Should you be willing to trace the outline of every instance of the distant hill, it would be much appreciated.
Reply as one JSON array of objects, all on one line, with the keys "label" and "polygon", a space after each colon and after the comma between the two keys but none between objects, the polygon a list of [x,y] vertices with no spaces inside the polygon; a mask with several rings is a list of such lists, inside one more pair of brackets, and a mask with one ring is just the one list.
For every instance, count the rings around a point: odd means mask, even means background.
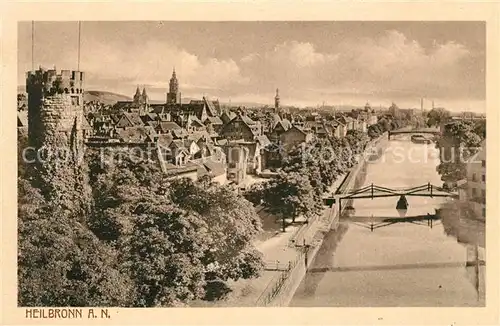
[{"label": "distant hill", "polygon": [[[105,91],[90,90],[84,92],[84,101],[99,101],[107,105],[112,105],[119,101],[129,101],[133,99],[131,97],[116,93]],[[25,93],[25,86],[21,85],[17,87],[18,93]]]},{"label": "distant hill", "polygon": [[105,104],[106,105],[112,105],[119,101],[128,101],[132,100],[132,98],[124,95],[111,92],[103,91],[97,91],[91,90],[89,91],[85,91],[84,94],[84,101],[100,101],[100,102]]}]

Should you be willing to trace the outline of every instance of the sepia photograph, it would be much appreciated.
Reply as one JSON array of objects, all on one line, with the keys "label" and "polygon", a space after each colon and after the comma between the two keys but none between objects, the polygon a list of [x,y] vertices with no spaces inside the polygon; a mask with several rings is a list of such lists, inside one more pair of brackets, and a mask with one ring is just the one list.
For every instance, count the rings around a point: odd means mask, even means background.
[{"label": "sepia photograph", "polygon": [[186,315],[201,310],[220,314],[225,308],[411,308],[487,308],[492,275],[487,272],[486,230],[497,213],[486,208],[487,188],[498,181],[487,172],[486,127],[492,125],[487,100],[487,21],[439,20],[314,20],[310,19],[268,20],[182,20],[26,19],[16,21],[16,63],[17,122],[17,156],[17,185],[3,205],[17,205],[16,244],[16,305],[23,320],[114,319],[122,308],[180,308]]}]

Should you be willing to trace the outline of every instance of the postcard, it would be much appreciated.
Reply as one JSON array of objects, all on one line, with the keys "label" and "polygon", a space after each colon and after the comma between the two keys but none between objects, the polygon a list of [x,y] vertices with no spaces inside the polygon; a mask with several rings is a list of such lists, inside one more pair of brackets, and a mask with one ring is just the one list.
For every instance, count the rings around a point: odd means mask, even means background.
[{"label": "postcard", "polygon": [[4,62],[2,123],[4,154],[2,162],[3,318],[5,324],[385,324],[494,324],[498,322],[498,149],[499,11],[498,4],[462,3],[215,3],[39,3],[5,4],[2,45]]}]

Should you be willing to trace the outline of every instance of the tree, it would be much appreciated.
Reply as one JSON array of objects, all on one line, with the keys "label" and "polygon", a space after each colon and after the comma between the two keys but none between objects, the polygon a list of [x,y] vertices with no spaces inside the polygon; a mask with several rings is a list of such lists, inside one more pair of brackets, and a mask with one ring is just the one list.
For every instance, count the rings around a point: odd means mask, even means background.
[{"label": "tree", "polygon": [[398,129],[398,124],[396,120],[394,120],[390,122],[391,130],[395,130]]},{"label": "tree", "polygon": [[381,126],[382,132],[385,132],[391,130],[391,126],[389,120],[388,122],[387,118],[383,118],[379,120],[378,124]]},{"label": "tree", "polygon": [[126,260],[130,265],[130,273],[136,285],[137,294],[134,306],[152,307],[163,306],[175,306],[183,304],[195,299],[203,297],[205,283],[204,274],[205,266],[202,261],[204,255],[209,249],[211,244],[207,235],[207,226],[199,216],[185,211],[160,199],[154,202],[148,201],[141,202],[135,211],[134,227],[128,245],[129,250],[126,254]]},{"label": "tree", "polygon": [[445,122],[450,116],[450,112],[442,108],[433,108],[427,115],[427,124],[429,127],[434,126],[438,126],[443,122]]},{"label": "tree", "polygon": [[204,276],[208,282],[217,281],[237,280],[242,277],[247,278],[258,276],[263,267],[261,254],[257,252],[251,243],[255,237],[262,229],[261,221],[252,204],[228,188],[213,184],[209,185],[201,185],[188,179],[184,179],[173,182],[171,195],[172,201],[184,209],[200,215],[208,227],[208,236],[211,249],[204,254],[203,261],[205,266],[211,266],[211,270]]},{"label": "tree", "polygon": [[255,183],[248,189],[244,192],[243,196],[250,202],[254,205],[257,206],[261,204],[262,203],[263,195],[263,191],[264,189],[262,183]]},{"label": "tree", "polygon": [[442,180],[448,182],[455,182],[466,177],[466,161],[478,151],[480,144],[484,138],[480,137],[484,134],[481,128],[471,121],[457,121],[446,126],[442,135],[435,144],[440,149],[440,163],[437,168]]},{"label": "tree", "polygon": [[474,132],[476,134],[482,139],[485,139],[486,137],[486,120],[480,120],[475,123]]},{"label": "tree", "polygon": [[18,304],[24,306],[128,306],[133,296],[133,290],[131,280],[121,271],[117,261],[117,253],[110,247],[104,245],[82,224],[69,211],[51,203],[47,203],[38,190],[34,188],[25,180],[19,180],[18,269],[18,287],[19,291]]},{"label": "tree", "polygon": [[[276,177],[267,182],[264,186],[264,204],[271,213],[282,217],[284,226],[286,217],[291,217],[294,224],[296,217],[303,215],[307,218],[311,217],[318,213],[316,204],[314,200],[314,191],[307,176],[297,172],[292,172],[286,173],[282,172]],[[283,227],[283,231],[286,229]]]},{"label": "tree", "polygon": [[[74,198],[78,191],[67,186],[75,182],[57,178],[48,197],[24,179],[19,180],[19,264],[19,305],[36,306],[172,306],[183,305],[194,299],[219,299],[230,291],[227,281],[258,276],[263,267],[262,256],[252,245],[253,238],[261,231],[260,219],[251,204],[228,188],[219,186],[209,181],[195,182],[188,180],[169,181],[165,179],[157,164],[151,164],[146,161],[140,162],[128,157],[101,162],[99,155],[90,151],[86,159],[89,163],[88,176],[93,185],[92,194],[87,204],[91,209],[84,215],[80,215],[79,202],[62,201],[59,197]],[[84,176],[77,176],[76,180],[85,180]]]},{"label": "tree", "polygon": [[349,130],[346,135],[345,138],[346,139],[349,146],[353,151],[356,154],[361,154],[364,149],[364,148],[368,141],[367,135],[364,133],[360,131],[356,130]]},{"label": "tree", "polygon": [[452,236],[459,238],[465,238],[469,240],[471,233],[475,235],[478,232],[471,232],[468,230],[470,223],[463,223],[463,221],[472,220],[476,220],[480,219],[472,208],[470,202],[463,200],[454,200],[444,204],[439,210],[438,214],[441,220],[446,234]]},{"label": "tree", "polygon": [[372,139],[374,139],[380,136],[381,134],[380,126],[379,124],[376,124],[369,126],[367,132],[368,136]]}]

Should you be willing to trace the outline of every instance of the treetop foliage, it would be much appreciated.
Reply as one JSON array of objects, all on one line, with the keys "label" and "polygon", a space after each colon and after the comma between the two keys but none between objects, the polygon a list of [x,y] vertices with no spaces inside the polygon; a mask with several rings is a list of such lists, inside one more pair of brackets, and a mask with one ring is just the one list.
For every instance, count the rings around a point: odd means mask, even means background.
[{"label": "treetop foliage", "polygon": [[[113,306],[147,307],[184,305],[195,299],[219,300],[230,291],[227,281],[258,276],[263,268],[262,255],[253,247],[253,240],[261,230],[261,222],[251,203],[227,188],[207,181],[195,182],[188,180],[167,180],[158,168],[144,163],[137,164],[126,159],[111,165],[100,165],[94,152],[89,154],[85,161],[88,165],[87,176],[79,175],[75,182],[91,189],[89,194],[82,193],[78,187],[58,187],[51,195],[78,199],[70,207],[60,205],[60,201],[47,199],[43,192],[47,188],[34,186],[32,181],[19,177],[19,262],[18,266],[19,288],[19,304],[26,306]],[[81,201],[89,206],[84,216],[78,206]],[[58,182],[57,177],[45,182]],[[85,184],[84,180],[91,180],[92,184]]]}]

